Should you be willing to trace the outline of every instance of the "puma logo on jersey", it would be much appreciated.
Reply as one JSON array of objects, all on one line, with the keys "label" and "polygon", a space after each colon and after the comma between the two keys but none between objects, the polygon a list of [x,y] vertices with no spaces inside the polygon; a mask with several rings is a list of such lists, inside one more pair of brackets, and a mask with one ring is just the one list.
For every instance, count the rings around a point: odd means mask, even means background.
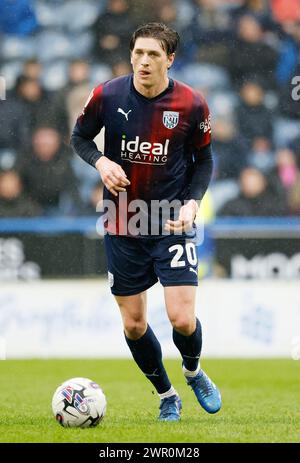
[{"label": "puma logo on jersey", "polygon": [[126,113],[119,107],[117,111],[118,112],[124,115],[127,121],[128,121],[128,117],[129,113],[133,110],[130,110]]}]

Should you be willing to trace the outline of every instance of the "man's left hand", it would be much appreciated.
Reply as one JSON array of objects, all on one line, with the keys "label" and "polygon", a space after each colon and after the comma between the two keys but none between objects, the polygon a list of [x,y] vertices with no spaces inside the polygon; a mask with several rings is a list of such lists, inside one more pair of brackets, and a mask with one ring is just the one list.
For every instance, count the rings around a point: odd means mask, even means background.
[{"label": "man's left hand", "polygon": [[183,232],[187,232],[192,229],[193,223],[199,207],[196,201],[192,199],[188,203],[181,207],[179,214],[178,220],[174,221],[168,219],[164,228],[166,231],[178,233]]}]

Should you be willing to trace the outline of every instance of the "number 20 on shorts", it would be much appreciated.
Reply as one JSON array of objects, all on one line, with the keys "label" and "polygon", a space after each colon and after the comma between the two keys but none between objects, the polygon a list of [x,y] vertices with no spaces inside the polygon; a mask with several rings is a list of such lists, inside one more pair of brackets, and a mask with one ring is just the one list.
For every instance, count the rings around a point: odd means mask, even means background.
[{"label": "number 20 on shorts", "polygon": [[[185,267],[187,262],[183,259],[181,259],[184,253],[184,246],[180,244],[177,244],[172,246],[168,249],[170,253],[177,251],[172,259],[170,264],[171,268]],[[197,264],[197,255],[196,248],[194,243],[187,243],[185,246],[186,254],[189,264],[193,266]]]}]

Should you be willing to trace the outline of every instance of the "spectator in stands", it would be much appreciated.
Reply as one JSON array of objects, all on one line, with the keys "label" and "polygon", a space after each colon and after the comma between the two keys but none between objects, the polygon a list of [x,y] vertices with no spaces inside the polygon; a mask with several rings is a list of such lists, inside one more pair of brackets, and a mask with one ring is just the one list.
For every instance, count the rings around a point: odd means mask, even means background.
[{"label": "spectator in stands", "polygon": [[134,24],[136,25],[141,24],[145,22],[145,18],[147,18],[147,22],[154,21],[158,21],[158,11],[162,2],[162,0],[143,1],[139,0],[130,0],[130,13]]},{"label": "spectator in stands", "polygon": [[[189,25],[193,24],[193,13],[194,8],[190,2],[185,0],[175,1],[177,0],[156,0],[153,6],[156,10],[156,21],[166,24],[169,27],[177,31],[181,37],[180,44],[176,53],[176,60],[172,67],[173,71],[177,69],[182,69],[183,65],[188,63],[188,57],[198,59],[198,47],[193,43],[194,37]],[[185,18],[187,14],[188,18]],[[192,54],[194,49],[194,55]]]},{"label": "spectator in stands", "polygon": [[11,217],[27,217],[40,215],[41,211],[38,205],[31,199],[24,194],[22,182],[18,173],[13,170],[0,172],[0,218]]},{"label": "spectator in stands", "polygon": [[[182,47],[189,58],[192,59],[191,51],[196,51],[194,58],[198,59],[202,62],[217,64],[222,66],[226,66],[228,59],[228,50],[229,40],[233,38],[233,24],[230,15],[225,8],[220,8],[219,2],[208,0],[193,0],[194,12],[193,19],[184,32],[182,42]],[[194,46],[197,45],[197,52]]]},{"label": "spectator in stands", "polygon": [[243,83],[240,90],[240,102],[236,112],[237,121],[240,133],[247,143],[249,149],[252,144],[253,139],[257,137],[265,137],[272,140],[273,132],[273,112],[267,108],[264,102],[265,93],[260,83],[257,80],[253,79]]},{"label": "spectator in stands", "polygon": [[220,1],[202,0],[194,0],[194,20],[191,25],[195,40],[199,45],[203,39],[205,43],[214,42],[218,42],[232,37],[231,31],[232,27],[231,17],[225,7],[220,7]]},{"label": "spectator in stands", "polygon": [[22,74],[27,77],[40,81],[42,72],[42,66],[41,62],[37,59],[35,58],[34,58],[26,60],[23,64],[23,69]]},{"label": "spectator in stands", "polygon": [[69,134],[74,126],[76,121],[84,106],[87,100],[89,94],[91,90],[89,85],[80,85],[77,87],[75,87],[71,90],[68,93],[63,107],[61,107],[61,111],[66,110],[69,123]]},{"label": "spectator in stands", "polygon": [[295,153],[292,149],[288,148],[277,149],[276,156],[276,164],[269,177],[271,181],[279,183],[285,190],[291,189],[296,182],[298,177],[300,173],[297,163],[297,158]]},{"label": "spectator in stands", "polygon": [[248,79],[253,76],[258,78],[265,83],[266,88],[272,88],[275,86],[274,71],[278,56],[276,49],[270,46],[264,39],[264,33],[261,25],[257,19],[252,15],[244,15],[239,19],[236,40],[232,43],[232,47],[228,69],[235,85],[240,85],[243,81]]},{"label": "spectator in stands", "polygon": [[128,0],[108,0],[106,11],[99,16],[94,26],[95,34],[94,56],[97,61],[107,63],[111,65],[117,60],[128,59],[129,56],[128,45],[131,33],[130,32],[134,27]]},{"label": "spectator in stands", "polygon": [[16,108],[13,116],[18,120],[18,123],[22,132],[22,139],[19,148],[25,149],[29,149],[31,142],[33,132],[38,125],[49,124],[54,127],[55,127],[64,135],[68,133],[65,115],[60,113],[55,106],[52,97],[45,92],[44,92],[39,81],[35,79],[21,75],[17,80],[15,99],[10,99],[10,104],[13,104]]},{"label": "spectator in stands", "polygon": [[132,72],[132,68],[130,63],[129,60],[119,60],[121,61],[117,61],[112,67],[112,78],[113,78],[129,74]]},{"label": "spectator in stands", "polygon": [[90,68],[89,64],[86,60],[82,59],[75,59],[70,62],[68,77],[68,84],[63,90],[65,93],[66,97],[68,92],[69,91],[76,87],[83,85],[89,84]]},{"label": "spectator in stands", "polygon": [[97,207],[98,209],[103,199],[103,183],[100,181],[95,184],[91,192],[91,194],[87,206],[85,206],[84,210],[84,214],[87,215],[101,215],[100,212],[97,212]]},{"label": "spectator in stands", "polygon": [[254,167],[259,170],[265,174],[269,173],[274,167],[275,163],[275,155],[272,148],[272,142],[267,138],[262,136],[254,138],[252,144],[251,149],[248,155],[248,165]]},{"label": "spectator in stands", "polygon": [[300,176],[299,173],[295,182],[288,192],[288,211],[289,215],[298,216],[300,216]]},{"label": "spectator in stands", "polygon": [[[300,136],[293,140],[293,142],[291,144],[291,148],[295,154],[297,159],[297,165],[300,170]],[[299,102],[298,103],[299,105]]]},{"label": "spectator in stands", "polygon": [[274,22],[270,10],[269,0],[242,0],[236,3],[239,3],[236,8],[232,8],[230,12],[233,18],[237,20],[242,16],[248,14],[252,15],[259,20],[259,21],[265,28],[269,29],[267,28],[274,29]]},{"label": "spectator in stands", "polygon": [[24,159],[20,166],[20,170],[26,191],[29,193],[30,197],[37,201],[46,215],[61,214],[73,214],[80,210],[81,204],[77,188],[77,182],[71,166],[70,159],[71,156],[69,148],[63,145],[59,132],[51,127],[41,127],[34,132],[32,143],[32,153]]},{"label": "spectator in stands", "polygon": [[281,116],[298,120],[300,115],[299,100],[295,101],[292,97],[292,93],[293,87],[291,82],[294,76],[300,76],[300,21],[298,22],[283,23],[283,36],[281,42],[279,59],[277,65],[276,74],[277,82],[279,86],[279,107]]},{"label": "spectator in stands", "polygon": [[300,0],[271,0],[270,3],[274,18],[277,22],[281,23],[297,21],[300,21]]},{"label": "spectator in stands", "polygon": [[299,64],[299,60],[298,58],[300,50],[300,21],[298,22],[294,22],[284,23],[282,27],[283,36],[281,42],[279,58],[276,71],[277,80],[279,85],[285,85],[289,84],[293,76],[296,75],[297,68]]},{"label": "spectator in stands", "polygon": [[180,35],[181,31],[180,24],[178,20],[178,14],[177,6],[175,2],[171,0],[165,0],[160,3],[157,14],[158,14],[158,22],[161,22],[176,30]]},{"label": "spectator in stands", "polygon": [[238,197],[227,202],[219,212],[219,215],[226,216],[242,216],[246,217],[255,216],[281,216],[286,214],[287,210],[286,197],[284,193],[280,188],[276,188],[268,183],[267,178],[258,170],[251,167],[248,167],[241,172],[240,179],[240,193]]},{"label": "spectator in stands", "polygon": [[67,85],[58,92],[56,94],[54,100],[55,111],[68,121],[68,136],[73,128],[76,120],[84,105],[91,91],[91,88],[89,80],[90,74],[90,67],[86,60],[80,59],[76,59],[71,62],[69,68],[69,76]]},{"label": "spectator in stands", "polygon": [[238,179],[241,170],[246,167],[247,157],[247,153],[246,146],[242,139],[238,136],[236,128],[231,120],[222,118],[223,119],[218,119],[213,122],[213,148],[215,160],[216,172],[216,179],[219,180]]},{"label": "spectator in stands", "polygon": [[22,112],[22,105],[18,100],[14,98],[10,96],[5,100],[0,102],[0,151],[5,151],[9,150],[13,152],[15,156],[16,156],[19,149],[23,143],[26,143],[26,135],[28,138],[25,121],[22,120],[23,115]]},{"label": "spectator in stands", "polygon": [[37,30],[38,24],[34,8],[33,2],[30,0],[0,0],[0,32],[9,35],[22,36],[26,36],[31,34]]}]

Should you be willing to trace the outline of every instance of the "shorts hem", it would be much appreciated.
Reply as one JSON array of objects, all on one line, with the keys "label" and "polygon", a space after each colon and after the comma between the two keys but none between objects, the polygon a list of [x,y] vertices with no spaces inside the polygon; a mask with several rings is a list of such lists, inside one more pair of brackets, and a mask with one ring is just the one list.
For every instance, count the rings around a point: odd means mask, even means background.
[{"label": "shorts hem", "polygon": [[122,291],[114,290],[111,288],[111,293],[115,296],[127,296],[136,295],[150,288],[155,284],[158,282],[156,281],[154,281],[154,282],[150,284],[145,286],[138,289],[126,290]]},{"label": "shorts hem", "polygon": [[197,282],[193,281],[189,281],[191,282],[167,282],[161,283],[163,287],[174,286],[198,286],[198,280]]}]

